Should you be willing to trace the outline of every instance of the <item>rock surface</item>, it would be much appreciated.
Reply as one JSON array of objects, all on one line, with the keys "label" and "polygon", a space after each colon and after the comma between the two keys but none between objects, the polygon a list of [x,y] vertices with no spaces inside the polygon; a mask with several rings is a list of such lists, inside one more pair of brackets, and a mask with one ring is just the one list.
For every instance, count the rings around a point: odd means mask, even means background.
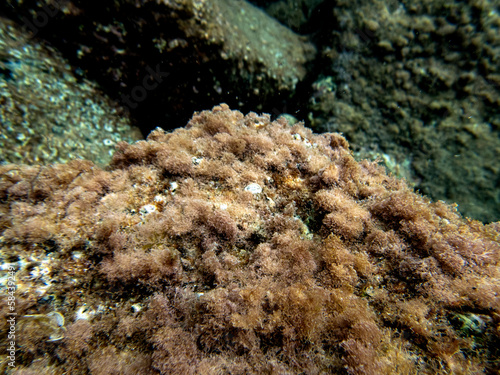
[{"label": "rock surface", "polygon": [[[108,94],[130,110],[135,118],[139,118],[145,135],[157,126],[170,129],[169,117],[185,122],[195,110],[212,107],[223,99],[236,107],[258,109],[273,99],[278,90],[284,98],[289,96],[306,73],[305,64],[314,57],[315,49],[305,38],[294,33],[261,10],[242,0],[150,0],[139,2],[132,0],[121,1],[111,0],[98,1],[8,0],[0,4],[0,9],[35,33],[57,46],[74,65],[81,68],[93,79],[106,89]],[[161,72],[162,76],[157,81],[150,71]]]},{"label": "rock surface", "polygon": [[77,158],[91,160],[103,166],[109,163],[117,142],[124,141],[132,142],[142,138],[140,131],[132,126],[130,120],[125,116],[119,114],[117,106],[92,83],[74,75],[68,63],[53,49],[33,39],[10,21],[0,17],[0,124],[1,128],[0,143],[0,163],[39,164],[62,163]]},{"label": "rock surface", "polygon": [[[80,160],[46,167],[9,165],[0,167],[0,251],[2,272],[16,274],[15,309],[19,323],[16,346],[17,371],[57,374],[123,374],[304,373],[397,374],[491,373],[498,370],[500,341],[500,229],[498,224],[487,225],[463,219],[451,205],[430,202],[370,161],[356,162],[350,153],[347,141],[338,134],[315,135],[301,124],[289,125],[283,118],[271,123],[268,115],[242,114],[223,105],[194,115],[188,126],[170,133],[155,129],[146,141],[120,145],[106,171]],[[2,304],[2,335],[6,335],[7,304]],[[246,189],[257,184],[261,189]]]}]

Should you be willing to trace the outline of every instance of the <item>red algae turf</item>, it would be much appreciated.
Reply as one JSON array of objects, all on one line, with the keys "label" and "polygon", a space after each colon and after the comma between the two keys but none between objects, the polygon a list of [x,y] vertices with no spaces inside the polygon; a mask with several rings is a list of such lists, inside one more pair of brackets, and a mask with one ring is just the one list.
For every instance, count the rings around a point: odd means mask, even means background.
[{"label": "red algae turf", "polygon": [[[144,142],[119,143],[111,163],[105,170],[80,159],[64,165],[38,166],[6,165],[0,167],[0,243],[3,268],[13,267],[16,273],[17,352],[15,369],[4,362],[2,370],[12,374],[112,374],[446,374],[493,373],[499,369],[500,313],[500,226],[462,219],[453,205],[432,201],[410,190],[405,181],[389,176],[375,162],[353,160],[347,141],[339,134],[316,135],[300,124],[291,126],[282,118],[271,123],[269,115],[241,114],[224,104],[194,115],[186,127],[169,133],[157,128]],[[2,336],[7,336],[7,306],[2,304]],[[64,317],[63,321],[47,318],[57,311]]]}]

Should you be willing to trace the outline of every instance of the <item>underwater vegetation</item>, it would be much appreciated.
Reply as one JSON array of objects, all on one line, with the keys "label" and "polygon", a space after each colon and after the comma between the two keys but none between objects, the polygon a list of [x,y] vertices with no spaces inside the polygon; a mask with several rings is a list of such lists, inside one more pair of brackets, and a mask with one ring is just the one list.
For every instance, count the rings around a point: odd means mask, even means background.
[{"label": "underwater vegetation", "polygon": [[[347,141],[337,133],[314,134],[301,124],[290,125],[282,118],[271,123],[269,115],[243,114],[223,104],[194,115],[186,127],[171,132],[155,129],[145,142],[119,143],[110,165],[102,169],[83,159],[49,166],[0,165],[0,254],[3,263],[16,269],[16,307],[23,334],[18,334],[17,369],[1,368],[8,373],[69,374],[445,374],[495,373],[499,370],[500,326],[500,226],[463,219],[454,206],[428,199],[413,192],[404,181],[387,175],[375,162],[354,160]],[[2,336],[8,328],[2,318]]]}]

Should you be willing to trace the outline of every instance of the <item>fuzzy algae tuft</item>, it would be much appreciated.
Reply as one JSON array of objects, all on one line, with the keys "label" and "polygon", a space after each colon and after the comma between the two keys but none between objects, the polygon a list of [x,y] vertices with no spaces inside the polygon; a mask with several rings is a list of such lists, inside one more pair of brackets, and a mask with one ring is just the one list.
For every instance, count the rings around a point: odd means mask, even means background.
[{"label": "fuzzy algae tuft", "polygon": [[[169,133],[157,128],[146,140],[132,144],[120,143],[109,167],[103,170],[84,160],[44,167],[10,165],[0,166],[0,252],[3,262],[17,267],[17,311],[19,315],[48,314],[56,310],[65,317],[64,339],[30,341],[29,332],[17,338],[19,367],[54,374],[230,374],[326,373],[383,374],[488,373],[498,369],[500,341],[499,225],[464,220],[452,205],[431,201],[413,192],[405,182],[386,175],[382,168],[370,161],[355,162],[345,139],[337,134],[315,135],[301,124],[289,125],[283,118],[271,123],[269,115],[243,114],[223,105],[195,114],[186,127]],[[52,262],[43,277],[24,265],[31,259]]]}]

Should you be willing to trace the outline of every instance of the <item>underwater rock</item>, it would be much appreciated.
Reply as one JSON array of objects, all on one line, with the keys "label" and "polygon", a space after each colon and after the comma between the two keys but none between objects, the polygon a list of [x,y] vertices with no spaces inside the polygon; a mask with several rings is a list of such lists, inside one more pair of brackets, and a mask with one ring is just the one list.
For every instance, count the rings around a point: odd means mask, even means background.
[{"label": "underwater rock", "polygon": [[233,107],[256,109],[273,99],[277,90],[285,98],[306,75],[305,64],[314,57],[315,47],[306,38],[296,34],[258,8],[242,0],[189,0],[163,1],[149,0],[138,2],[134,0],[74,1],[55,0],[47,2],[8,0],[0,4],[0,9],[38,36],[48,40],[62,51],[72,64],[83,69],[89,78],[95,80],[138,119],[145,135],[157,125],[167,128],[175,126],[165,116],[186,121],[196,109],[209,107],[228,100]]},{"label": "underwater rock", "polygon": [[311,18],[312,13],[317,9],[320,11],[318,6],[325,0],[288,0],[272,1],[252,0],[251,2],[263,7],[265,7],[267,13],[280,21],[284,25],[297,32],[301,33]]},{"label": "underwater rock", "polygon": [[[355,162],[345,139],[339,134],[315,135],[301,124],[289,125],[283,117],[271,123],[269,115],[243,114],[223,105],[195,114],[187,126],[169,133],[157,128],[146,140],[133,144],[119,143],[111,164],[104,170],[82,160],[44,167],[11,165],[0,166],[0,253],[2,263],[16,269],[16,311],[19,316],[43,314],[57,310],[66,320],[64,337],[56,341],[40,340],[17,350],[19,369],[32,369],[44,362],[52,374],[111,373],[112,366],[124,374],[279,373],[422,374],[492,372],[498,369],[500,341],[500,225],[464,220],[452,205],[432,201],[413,192],[405,182],[386,175],[383,168],[370,161]],[[50,253],[52,264],[44,280],[51,279],[49,286],[22,264],[27,257],[40,258]],[[259,185],[258,195],[246,188]],[[34,292],[43,286],[43,296]]]},{"label": "underwater rock", "polygon": [[57,162],[62,163],[77,158],[92,160],[101,165],[109,163],[116,143],[120,141],[132,142],[142,138],[140,131],[131,125],[130,120],[117,111],[117,105],[99,91],[96,85],[75,75],[66,61],[53,49],[32,38],[11,21],[0,17],[0,121],[2,130],[0,137],[0,163],[46,164]]},{"label": "underwater rock", "polygon": [[465,216],[485,222],[500,220],[500,175],[499,171],[500,149],[500,118],[497,113],[500,103],[500,32],[500,16],[497,3],[489,1],[472,2],[424,1],[374,1],[361,3],[341,0],[332,5],[330,13],[322,14],[332,22],[325,22],[316,31],[319,55],[327,61],[313,83],[309,106],[311,125],[315,131],[340,131],[349,141],[353,149],[366,157],[371,153],[388,156],[400,166],[400,171],[407,169],[411,173],[402,173],[424,194],[434,199],[457,203],[459,211]]}]

